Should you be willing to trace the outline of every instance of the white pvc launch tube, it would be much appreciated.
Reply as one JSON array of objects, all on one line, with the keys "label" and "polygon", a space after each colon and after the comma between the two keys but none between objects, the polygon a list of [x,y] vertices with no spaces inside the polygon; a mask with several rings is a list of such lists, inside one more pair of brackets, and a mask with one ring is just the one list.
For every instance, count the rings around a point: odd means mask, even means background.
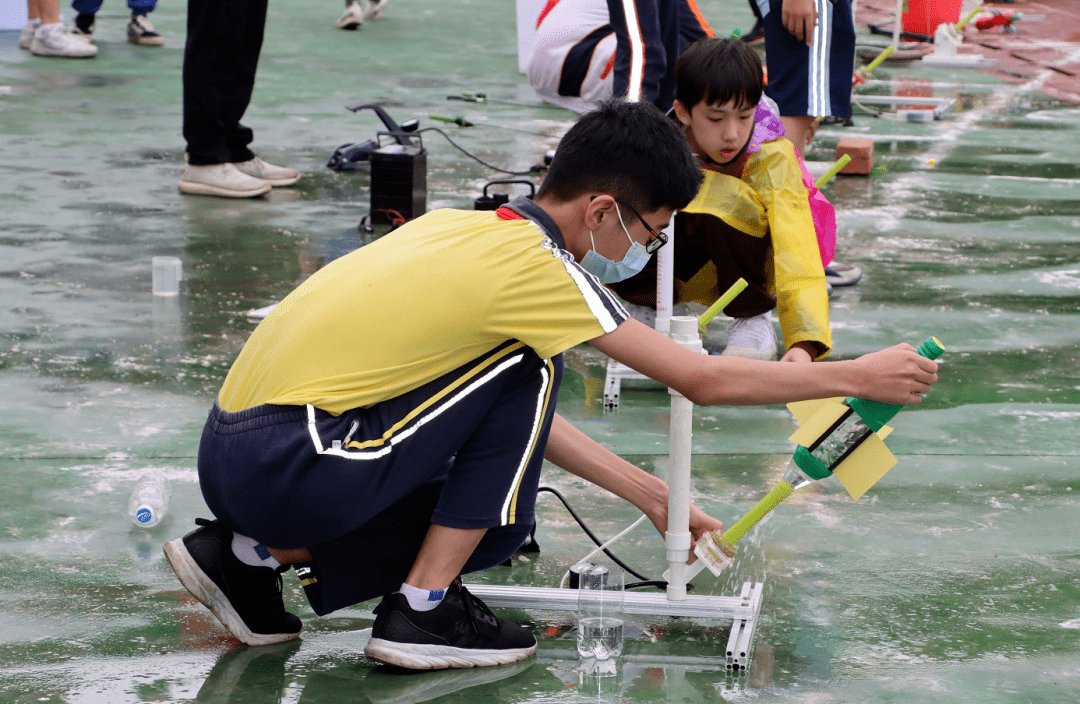
[{"label": "white pvc launch tube", "polygon": [[[665,538],[669,568],[667,572],[668,577],[667,598],[672,601],[686,601],[686,585],[691,542],[689,527],[690,506],[691,452],[693,403],[674,390],[668,389],[671,396],[671,414],[669,432],[669,465],[667,481],[669,489],[668,512],[668,524]],[[671,339],[700,354],[702,347],[695,317],[687,316],[671,317]]]},{"label": "white pvc launch tube", "polygon": [[657,262],[657,269],[656,314],[655,329],[664,334],[668,334],[670,329],[670,320],[672,315],[674,282],[673,271],[675,242],[673,220],[663,231],[668,237],[668,243],[662,247],[656,252]]}]

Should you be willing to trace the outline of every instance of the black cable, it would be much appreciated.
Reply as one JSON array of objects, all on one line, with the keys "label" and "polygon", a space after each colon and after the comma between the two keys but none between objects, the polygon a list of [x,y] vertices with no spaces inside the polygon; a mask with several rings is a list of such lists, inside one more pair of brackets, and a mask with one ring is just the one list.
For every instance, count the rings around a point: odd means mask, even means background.
[{"label": "black cable", "polygon": [[526,171],[520,171],[516,172],[503,169],[490,164],[475,156],[459,145],[445,132],[441,128],[429,127],[415,131],[419,133],[433,131],[439,133],[453,146],[467,156],[488,168],[498,172],[514,176],[519,176],[526,175],[538,172],[540,169],[535,166]]},{"label": "black cable", "polygon": [[[598,547],[604,545],[571,507],[563,495],[555,489],[550,487],[542,486],[537,489],[538,493],[545,491],[553,494],[562,502],[566,509],[587,535]],[[653,586],[651,582],[659,582],[656,580],[650,580],[628,566],[606,548],[603,548],[603,552],[618,565],[638,579],[644,582],[650,582],[649,586]],[[668,582],[662,582],[665,588]]]},{"label": "black cable", "polygon": [[[646,581],[630,583],[623,586],[625,590],[647,587],[655,587],[666,591],[668,584],[665,580],[646,580]],[[688,583],[687,585],[688,591],[692,585]]]}]

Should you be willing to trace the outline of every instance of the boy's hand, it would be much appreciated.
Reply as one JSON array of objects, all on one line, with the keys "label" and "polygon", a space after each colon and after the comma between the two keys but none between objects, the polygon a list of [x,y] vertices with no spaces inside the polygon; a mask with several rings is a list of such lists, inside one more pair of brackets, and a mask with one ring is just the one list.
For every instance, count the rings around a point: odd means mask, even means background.
[{"label": "boy's hand", "polygon": [[805,42],[809,47],[812,43],[813,31],[818,19],[814,0],[782,0],[782,24],[789,32],[799,40]]},{"label": "boy's hand", "polygon": [[913,347],[906,343],[902,343],[893,347],[859,357],[855,361],[866,373],[866,390],[861,398],[892,404],[918,404],[922,401],[921,394],[927,392],[938,379],[937,375],[938,363],[916,353]]},{"label": "boy's hand", "polygon": [[[696,557],[693,553],[693,548],[698,540],[706,533],[723,530],[723,523],[700,510],[695,505],[691,504],[690,511],[689,529],[692,537],[690,563],[695,561]],[[667,524],[667,506],[666,502],[656,504],[654,509],[646,512],[646,514],[657,529],[663,539],[666,534]]]}]

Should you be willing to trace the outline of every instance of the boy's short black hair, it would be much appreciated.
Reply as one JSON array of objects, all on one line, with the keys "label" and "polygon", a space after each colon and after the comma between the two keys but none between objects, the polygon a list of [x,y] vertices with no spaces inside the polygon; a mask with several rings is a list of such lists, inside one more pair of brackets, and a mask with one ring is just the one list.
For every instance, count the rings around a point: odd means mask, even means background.
[{"label": "boy's short black hair", "polygon": [[537,193],[537,197],[547,196],[561,202],[572,200],[585,193],[602,192],[620,198],[642,213],[652,212],[664,207],[676,210],[684,208],[697,194],[702,176],[683,134],[675,124],[650,103],[614,99],[603,102],[594,110],[582,116],[560,141],[546,176]]},{"label": "boy's short black hair", "polygon": [[754,108],[760,101],[763,90],[763,69],[759,56],[747,43],[734,39],[713,37],[701,40],[690,45],[682,54],[677,62],[675,98],[689,111],[700,102],[708,105],[723,104],[734,98],[737,109]]}]

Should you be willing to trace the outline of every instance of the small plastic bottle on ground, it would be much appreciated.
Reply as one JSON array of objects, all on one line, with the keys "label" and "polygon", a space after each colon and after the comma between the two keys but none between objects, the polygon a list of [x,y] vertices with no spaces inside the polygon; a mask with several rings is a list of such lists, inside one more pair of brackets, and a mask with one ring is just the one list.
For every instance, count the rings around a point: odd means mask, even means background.
[{"label": "small plastic bottle on ground", "polygon": [[171,494],[171,485],[167,477],[156,472],[147,474],[141,477],[132,491],[128,504],[128,514],[134,524],[139,527],[148,528],[155,526],[163,519],[167,511]]}]

